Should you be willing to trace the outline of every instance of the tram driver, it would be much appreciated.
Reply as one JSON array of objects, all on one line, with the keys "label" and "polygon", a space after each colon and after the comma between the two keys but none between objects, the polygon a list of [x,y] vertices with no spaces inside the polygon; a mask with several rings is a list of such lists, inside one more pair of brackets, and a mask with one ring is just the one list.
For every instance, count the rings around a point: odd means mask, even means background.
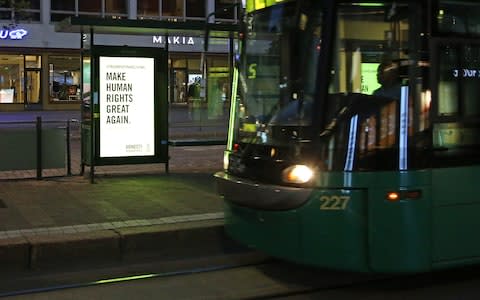
[{"label": "tram driver", "polygon": [[399,100],[401,95],[401,82],[399,74],[399,68],[397,63],[391,62],[383,62],[378,66],[377,73],[377,81],[381,86],[373,92],[373,95],[385,97]]}]

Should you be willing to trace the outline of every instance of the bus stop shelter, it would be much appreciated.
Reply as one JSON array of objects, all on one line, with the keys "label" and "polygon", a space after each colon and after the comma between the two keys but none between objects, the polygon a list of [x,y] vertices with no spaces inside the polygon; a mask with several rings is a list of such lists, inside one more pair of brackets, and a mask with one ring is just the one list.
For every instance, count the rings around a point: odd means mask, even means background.
[{"label": "bus stop shelter", "polygon": [[[218,24],[199,21],[174,22],[154,20],[114,19],[102,19],[79,17],[70,17],[56,24],[55,31],[61,32],[79,33],[82,62],[81,107],[82,173],[86,165],[90,167],[90,180],[94,182],[95,166],[102,165],[154,163],[164,163],[168,173],[168,147],[169,143],[168,130],[168,70],[169,42],[165,42],[163,47],[139,47],[134,44],[125,45],[122,36],[154,36],[163,35],[166,41],[171,36],[202,37],[204,42],[204,49],[208,49],[208,38],[229,39],[229,60],[233,63],[234,41],[239,30],[238,24]],[[102,42],[103,34],[118,36],[114,41]],[[202,52],[202,68],[204,64],[204,52]],[[230,69],[230,80],[233,73]]]}]

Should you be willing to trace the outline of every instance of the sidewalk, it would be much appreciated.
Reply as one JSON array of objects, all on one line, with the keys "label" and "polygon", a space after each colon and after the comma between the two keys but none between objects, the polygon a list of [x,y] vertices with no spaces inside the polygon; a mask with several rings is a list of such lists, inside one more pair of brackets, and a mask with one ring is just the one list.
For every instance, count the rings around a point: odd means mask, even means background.
[{"label": "sidewalk", "polygon": [[194,147],[177,147],[170,155],[170,173],[166,175],[163,165],[107,166],[98,171],[95,184],[90,184],[88,176],[78,176],[47,178],[42,180],[26,179],[0,181],[0,264],[3,270],[22,270],[47,268],[61,265],[66,266],[98,261],[102,262],[119,261],[142,257],[167,257],[192,256],[224,250],[226,246],[223,231],[222,199],[215,193],[213,173],[221,169],[224,146],[198,146]]}]

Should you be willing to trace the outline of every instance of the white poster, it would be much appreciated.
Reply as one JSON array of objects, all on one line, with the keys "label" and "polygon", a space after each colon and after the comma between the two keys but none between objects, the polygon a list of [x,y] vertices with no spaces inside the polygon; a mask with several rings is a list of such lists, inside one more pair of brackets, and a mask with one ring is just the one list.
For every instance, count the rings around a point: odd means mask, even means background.
[{"label": "white poster", "polygon": [[155,136],[154,125],[154,58],[134,57],[100,57],[99,63],[100,89],[100,157],[152,156],[155,154],[154,141]]}]

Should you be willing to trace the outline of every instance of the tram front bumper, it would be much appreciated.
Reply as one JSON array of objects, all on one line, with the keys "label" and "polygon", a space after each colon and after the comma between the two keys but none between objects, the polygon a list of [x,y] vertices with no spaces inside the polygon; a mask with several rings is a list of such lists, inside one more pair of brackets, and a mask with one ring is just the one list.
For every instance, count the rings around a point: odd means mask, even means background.
[{"label": "tram front bumper", "polygon": [[222,172],[215,173],[217,192],[224,197],[225,201],[231,202],[239,206],[265,210],[283,210],[294,209],[299,207],[306,203],[313,190],[314,189],[308,188],[291,187],[276,185],[262,184],[246,179],[238,177]]}]

